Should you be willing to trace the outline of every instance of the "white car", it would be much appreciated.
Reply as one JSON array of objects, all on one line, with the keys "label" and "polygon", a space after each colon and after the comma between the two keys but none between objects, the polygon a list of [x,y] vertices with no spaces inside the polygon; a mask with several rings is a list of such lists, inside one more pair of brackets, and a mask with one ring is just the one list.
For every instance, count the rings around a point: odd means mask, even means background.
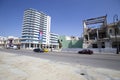
[{"label": "white car", "polygon": [[18,49],[17,46],[13,46],[13,49]]},{"label": "white car", "polygon": [[15,46],[7,46],[7,49],[18,49],[18,47],[14,45]]}]

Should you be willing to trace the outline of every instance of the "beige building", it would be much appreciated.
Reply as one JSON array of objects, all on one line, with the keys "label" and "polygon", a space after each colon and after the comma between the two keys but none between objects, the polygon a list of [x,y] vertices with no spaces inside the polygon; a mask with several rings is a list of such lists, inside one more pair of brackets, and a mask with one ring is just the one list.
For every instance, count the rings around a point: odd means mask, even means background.
[{"label": "beige building", "polygon": [[20,47],[20,38],[12,36],[4,37],[0,36],[0,47],[3,48],[7,48],[9,46],[15,46]]},{"label": "beige building", "polygon": [[83,32],[84,30],[83,37],[84,39],[83,44],[83,48],[101,48],[106,49],[111,48],[109,49],[116,48],[114,49],[118,48],[120,52],[120,21],[117,21],[110,24],[107,24],[107,15],[105,16],[103,16],[95,18],[88,19],[83,21]]}]

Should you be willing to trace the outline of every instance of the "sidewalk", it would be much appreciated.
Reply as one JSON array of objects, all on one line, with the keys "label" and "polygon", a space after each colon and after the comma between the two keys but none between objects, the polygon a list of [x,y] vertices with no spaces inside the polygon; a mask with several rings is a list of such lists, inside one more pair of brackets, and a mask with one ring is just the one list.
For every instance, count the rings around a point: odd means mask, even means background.
[{"label": "sidewalk", "polygon": [[48,60],[36,58],[27,56],[14,54],[10,54],[5,52],[1,52],[0,50],[0,80],[120,80],[120,71],[110,70],[108,69],[96,68],[88,66],[80,65],[74,65],[66,63],[60,62],[53,62]]}]

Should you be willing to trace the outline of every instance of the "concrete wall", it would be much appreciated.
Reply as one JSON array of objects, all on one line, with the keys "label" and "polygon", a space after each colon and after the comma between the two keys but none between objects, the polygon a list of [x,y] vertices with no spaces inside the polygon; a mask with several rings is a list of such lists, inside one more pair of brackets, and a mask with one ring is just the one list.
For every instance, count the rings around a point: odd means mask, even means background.
[{"label": "concrete wall", "polygon": [[[94,54],[116,54],[116,48],[95,48],[97,49],[93,48],[89,48],[87,49],[93,50]],[[83,48],[82,48],[65,48],[60,51],[65,52],[79,53],[77,52],[83,50]]]},{"label": "concrete wall", "polygon": [[82,48],[83,42],[83,40],[82,39],[78,40],[66,40],[66,36],[60,36],[59,39],[62,44],[62,48],[64,49],[65,48]]}]

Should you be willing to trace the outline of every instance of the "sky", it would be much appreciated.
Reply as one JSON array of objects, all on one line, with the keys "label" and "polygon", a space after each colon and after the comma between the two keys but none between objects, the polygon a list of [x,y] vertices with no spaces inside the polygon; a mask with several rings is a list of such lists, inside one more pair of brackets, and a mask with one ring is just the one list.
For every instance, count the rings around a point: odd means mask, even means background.
[{"label": "sky", "polygon": [[113,17],[116,13],[118,16],[120,21],[120,0],[0,0],[0,36],[12,36],[21,37],[22,31],[23,18],[24,10],[31,8],[35,9],[39,11],[41,11],[50,16],[51,16],[51,32],[55,33],[56,34],[70,36],[76,36],[81,37],[81,36],[83,32],[83,20],[85,20],[91,18],[102,16],[105,16],[107,13],[107,23],[112,23],[113,21]]}]

